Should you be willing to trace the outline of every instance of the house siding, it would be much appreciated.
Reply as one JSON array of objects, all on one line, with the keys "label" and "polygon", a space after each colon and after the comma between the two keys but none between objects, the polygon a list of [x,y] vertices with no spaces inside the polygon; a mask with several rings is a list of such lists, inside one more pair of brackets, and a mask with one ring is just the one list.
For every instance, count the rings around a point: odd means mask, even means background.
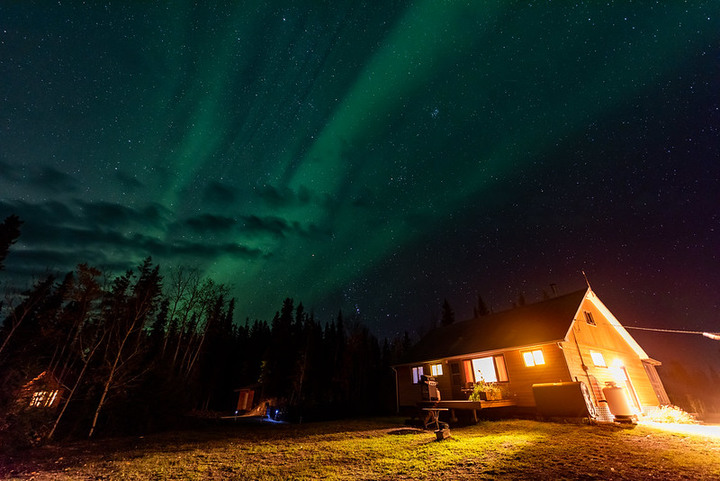
[{"label": "house siding", "polygon": [[[557,339],[551,342],[544,340],[537,344],[507,349],[487,350],[466,355],[447,352],[447,357],[427,362],[397,366],[398,400],[400,406],[416,406],[422,399],[421,383],[412,384],[412,367],[422,366],[424,375],[431,375],[431,364],[442,364],[444,374],[435,376],[442,400],[467,400],[467,392],[461,389],[468,381],[463,362],[467,360],[491,356],[503,355],[508,377],[507,384],[511,399],[517,406],[532,407],[536,405],[532,388],[533,384],[581,381],[588,385],[596,403],[604,399],[603,388],[612,380],[625,389],[632,404],[635,400],[641,411],[668,402],[659,377],[651,379],[656,361],[649,360],[643,350],[621,326],[612,324],[618,322],[596,297],[592,291],[588,290],[573,315],[566,307],[561,318],[567,322],[568,330],[557,331]],[[537,350],[543,351],[544,365],[525,366],[523,352]],[[607,367],[594,364],[590,352],[602,354]],[[593,323],[588,323],[585,316],[586,311],[592,315]],[[452,346],[452,339],[445,337],[443,342]],[[619,374],[627,375],[629,384],[622,380]],[[459,366],[453,374],[453,365]],[[531,325],[525,323],[526,328],[532,329]]]},{"label": "house siding", "polygon": [[[479,353],[460,358],[439,360],[432,363],[420,363],[410,366],[401,366],[397,368],[398,382],[398,399],[401,406],[415,405],[422,400],[421,393],[421,384],[412,384],[412,368],[422,365],[424,374],[430,373],[430,365],[440,363],[443,367],[443,375],[435,376],[442,400],[464,400],[468,397],[453,396],[451,363],[457,362],[462,365],[463,361],[500,354],[504,356],[509,381],[508,386],[511,393],[511,398],[519,406],[531,407],[535,405],[532,389],[532,385],[536,383],[557,382],[569,381],[570,377],[562,351],[555,342],[525,349],[486,353]],[[529,367],[525,366],[522,353],[528,350],[542,349],[546,364]],[[463,383],[468,382],[463,374]]]},{"label": "house siding", "polygon": [[[548,344],[505,352],[505,360],[508,371],[509,383],[512,398],[518,406],[532,407],[536,405],[532,389],[532,384],[555,382],[564,382],[570,380],[570,375],[562,351],[556,343]],[[526,366],[523,357],[522,352],[542,349],[545,361],[545,365]]]},{"label": "house siding", "polygon": [[[573,323],[568,336],[568,342],[563,343],[565,357],[572,379],[582,381],[590,386],[596,402],[605,398],[601,392],[608,382],[616,382],[618,386],[625,388],[631,402],[636,399],[641,411],[645,411],[647,407],[659,406],[660,402],[642,361],[634,351],[592,302],[584,300]],[[590,353],[594,352],[601,353],[608,367],[595,366]],[[620,364],[624,368],[632,386],[626,386],[618,377]],[[584,311],[590,312],[595,322],[594,326],[586,323]],[[587,368],[587,373],[583,368],[583,362]]]},{"label": "house siding", "polygon": [[400,406],[416,405],[421,399],[419,384],[412,384],[412,366],[401,366],[397,368],[398,398]]}]

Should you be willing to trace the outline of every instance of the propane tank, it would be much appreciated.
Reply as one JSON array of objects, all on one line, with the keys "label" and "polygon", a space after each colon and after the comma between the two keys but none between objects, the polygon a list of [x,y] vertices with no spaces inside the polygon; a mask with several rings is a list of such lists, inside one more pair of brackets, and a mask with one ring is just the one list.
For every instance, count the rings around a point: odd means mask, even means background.
[{"label": "propane tank", "polygon": [[630,420],[634,414],[630,406],[627,395],[624,388],[617,386],[615,382],[606,382],[606,386],[602,390],[611,413],[615,416],[615,420],[620,422]]}]

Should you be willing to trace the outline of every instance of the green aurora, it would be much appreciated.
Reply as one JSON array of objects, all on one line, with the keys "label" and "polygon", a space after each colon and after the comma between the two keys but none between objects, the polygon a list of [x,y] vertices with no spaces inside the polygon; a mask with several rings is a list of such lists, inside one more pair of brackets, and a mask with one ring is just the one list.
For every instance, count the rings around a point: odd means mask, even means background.
[{"label": "green aurora", "polygon": [[329,320],[338,309],[360,313],[364,321],[388,334],[418,328],[436,315],[443,297],[450,298],[460,317],[469,315],[477,292],[502,309],[521,291],[533,298],[552,281],[567,289],[581,287],[583,268],[610,300],[674,289],[692,276],[702,287],[684,295],[686,305],[720,288],[717,253],[719,209],[713,202],[718,178],[718,17],[713,2],[468,2],[427,0],[414,2],[123,2],[115,4],[16,2],[0,6],[0,106],[6,114],[0,132],[1,214],[18,213],[27,223],[7,265],[12,279],[86,262],[114,270],[127,268],[149,255],[164,267],[189,263],[234,288],[239,316],[269,319],[285,297],[294,297]]}]

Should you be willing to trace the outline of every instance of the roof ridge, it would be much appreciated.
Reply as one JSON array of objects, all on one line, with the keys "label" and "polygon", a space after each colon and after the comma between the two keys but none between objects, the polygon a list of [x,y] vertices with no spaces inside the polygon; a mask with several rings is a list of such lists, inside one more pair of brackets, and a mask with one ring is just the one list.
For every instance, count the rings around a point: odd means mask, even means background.
[{"label": "roof ridge", "polygon": [[[572,296],[587,292],[589,288],[580,289],[570,292],[534,302],[521,305],[514,306],[498,311],[479,316],[469,318],[457,322],[462,323],[482,319],[509,312],[537,306],[541,304],[547,303]],[[441,327],[450,327],[448,326],[438,326]],[[451,326],[455,324],[450,324]]]}]

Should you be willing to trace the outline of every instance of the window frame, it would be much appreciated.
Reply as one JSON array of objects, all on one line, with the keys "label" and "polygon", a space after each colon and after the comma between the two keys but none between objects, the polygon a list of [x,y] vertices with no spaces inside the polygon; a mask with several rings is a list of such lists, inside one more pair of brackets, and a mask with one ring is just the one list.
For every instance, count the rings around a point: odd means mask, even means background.
[{"label": "window frame", "polygon": [[[607,368],[608,366],[606,361],[602,352],[590,350],[590,355],[594,366]],[[602,362],[597,362],[600,361]]]},{"label": "window frame", "polygon": [[419,365],[421,366],[416,366],[411,368],[411,374],[412,384],[419,384],[423,375],[424,375],[424,369],[423,365]]},{"label": "window frame", "polygon": [[[496,383],[509,382],[509,378],[506,364],[505,363],[504,354],[497,354],[467,359],[463,361],[464,367],[465,377],[472,376],[471,380],[466,378],[466,382],[470,382],[474,383],[482,381]],[[482,359],[489,359],[492,364],[495,380],[482,379],[478,379],[476,375],[476,364],[473,362]]]},{"label": "window frame", "polygon": [[430,369],[431,367],[431,375],[434,376],[442,376],[443,374],[443,370],[442,363],[438,363],[434,364],[431,364]]},{"label": "window frame", "polygon": [[525,367],[534,367],[544,365],[546,365],[546,360],[542,348],[536,349],[521,351],[521,355],[524,361]]}]

